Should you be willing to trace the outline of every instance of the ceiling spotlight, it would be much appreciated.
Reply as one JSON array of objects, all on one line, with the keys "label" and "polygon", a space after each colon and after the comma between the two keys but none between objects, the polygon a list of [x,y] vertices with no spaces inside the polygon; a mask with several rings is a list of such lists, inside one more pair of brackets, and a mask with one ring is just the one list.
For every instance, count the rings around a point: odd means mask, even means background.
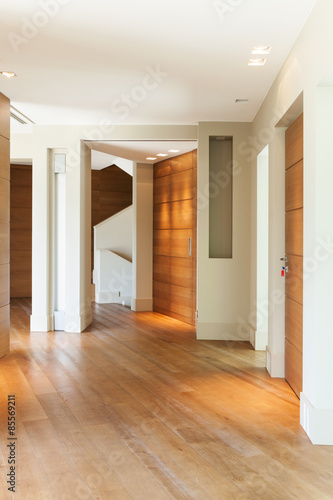
[{"label": "ceiling spotlight", "polygon": [[236,99],[235,102],[237,104],[247,104],[249,102],[248,99]]},{"label": "ceiling spotlight", "polygon": [[157,156],[161,157],[165,157],[169,155],[166,154],[160,153],[158,154],[157,155]]},{"label": "ceiling spotlight", "polygon": [[171,153],[176,153],[181,151],[179,150],[172,149],[168,151]]},{"label": "ceiling spotlight", "polygon": [[262,58],[264,59],[249,59],[248,64],[250,66],[262,66],[266,63],[266,59]]},{"label": "ceiling spotlight", "polygon": [[1,74],[6,77],[9,78],[15,77],[17,75],[13,72],[5,71],[1,71],[0,74]]},{"label": "ceiling spotlight", "polygon": [[271,49],[270,45],[265,47],[253,47],[252,52],[252,54],[257,55],[261,54],[268,55],[270,53]]},{"label": "ceiling spotlight", "polygon": [[154,157],[147,157],[146,160],[155,160],[158,158]]}]

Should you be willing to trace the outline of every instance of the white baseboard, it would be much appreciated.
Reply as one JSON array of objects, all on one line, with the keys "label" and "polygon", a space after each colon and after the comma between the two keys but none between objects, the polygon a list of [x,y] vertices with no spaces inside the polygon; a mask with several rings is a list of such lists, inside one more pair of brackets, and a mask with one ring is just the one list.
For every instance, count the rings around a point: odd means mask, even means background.
[{"label": "white baseboard", "polygon": [[140,312],[149,311],[153,311],[153,300],[152,298],[142,299],[138,299],[132,298],[131,301],[131,308],[133,311]]},{"label": "white baseboard", "polygon": [[258,351],[266,351],[266,349],[268,341],[268,332],[256,331],[250,324],[250,342],[254,349]]},{"label": "white baseboard", "polygon": [[65,319],[65,332],[79,333],[83,332],[92,322],[92,314],[91,310],[89,310],[79,316],[66,316]]},{"label": "white baseboard", "polygon": [[53,315],[46,315],[42,316],[32,315],[30,317],[30,331],[37,332],[44,332],[53,331],[54,329],[54,319]]},{"label": "white baseboard", "polygon": [[197,325],[197,339],[204,340],[222,340],[245,341],[250,341],[250,325],[245,323],[241,324],[235,323],[230,324],[228,323],[203,323],[198,320]]},{"label": "white baseboard", "polygon": [[[66,316],[65,321],[64,331],[80,333],[91,324],[92,320],[92,314],[91,309],[84,313],[79,316],[72,317]],[[42,316],[30,315],[30,331],[37,332],[46,332],[54,330],[54,316],[52,315]]]},{"label": "white baseboard", "polygon": [[272,352],[268,346],[266,348],[266,366],[267,370],[272,378],[285,378],[285,358],[284,353],[276,353]]},{"label": "white baseboard", "polygon": [[124,301],[126,306],[130,307],[131,305],[131,297],[127,296],[119,296],[118,294],[108,291],[104,292],[96,292],[95,295],[95,302],[100,304],[111,303],[122,304]]},{"label": "white baseboard", "polygon": [[315,408],[302,392],[300,395],[300,419],[301,425],[313,444],[318,445],[333,445],[333,409],[329,409]]}]

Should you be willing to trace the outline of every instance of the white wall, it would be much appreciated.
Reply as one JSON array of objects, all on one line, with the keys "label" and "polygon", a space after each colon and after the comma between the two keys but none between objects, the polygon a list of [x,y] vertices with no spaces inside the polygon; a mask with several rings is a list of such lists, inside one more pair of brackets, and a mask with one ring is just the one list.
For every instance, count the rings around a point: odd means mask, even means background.
[{"label": "white wall", "polygon": [[269,213],[269,179],[268,175],[269,169],[269,160],[268,162],[269,149],[267,145],[262,152],[258,155],[257,162],[257,204],[256,208],[257,228],[257,274],[256,278],[257,282],[256,287],[257,294],[256,299],[256,306],[257,312],[255,318],[251,319],[251,325],[254,330],[254,338],[250,340],[253,346],[256,350],[265,350],[268,342],[268,318],[269,314],[268,299],[268,265]]},{"label": "white wall", "polygon": [[[250,124],[242,123],[215,123],[201,122],[199,126],[198,165],[198,307],[197,338],[205,339],[249,340],[249,304],[250,282],[250,212],[251,208],[250,175],[250,163],[246,161],[247,157],[242,148],[242,143],[246,142],[251,132]],[[233,257],[225,259],[209,258],[209,136],[233,136],[233,228],[232,247]],[[227,180],[223,177],[217,180],[212,192],[221,188]]]},{"label": "white wall", "polygon": [[[80,159],[79,168],[80,172],[79,206],[76,207],[75,220],[71,212],[68,213],[69,219],[76,222],[79,226],[80,230],[79,239],[79,245],[76,250],[76,254],[79,258],[79,272],[74,282],[70,279],[68,271],[66,272],[67,282],[66,294],[73,293],[73,283],[79,285],[80,293],[78,300],[78,304],[75,304],[75,315],[72,321],[69,315],[69,310],[67,304],[65,331],[81,332],[92,323],[91,298],[91,152],[81,139],[79,143]],[[67,204],[72,197],[72,194],[78,182],[77,169],[76,172],[76,183],[69,186],[67,190]],[[71,239],[67,233],[67,251],[73,256],[71,251],[74,247],[74,238],[72,232]],[[69,179],[74,181],[74,175]],[[68,298],[66,302],[68,305]]]},{"label": "white wall", "polygon": [[134,212],[133,205],[125,209],[109,218],[94,227],[94,235],[95,249],[99,250],[108,249],[120,255],[126,259],[132,262],[132,250],[133,228]]},{"label": "white wall", "polygon": [[[333,4],[332,0],[319,0],[253,122],[252,141],[253,163],[257,154],[269,143],[270,209],[269,225],[270,229],[269,246],[269,294],[272,310],[269,320],[268,367],[272,376],[284,376],[284,302],[280,298],[284,291],[284,283],[280,277],[281,264],[279,258],[284,255],[284,129],[275,128],[276,123],[282,118],[302,92],[304,96],[304,264],[303,321],[303,391],[301,395],[301,423],[314,443],[333,444],[333,365],[331,361],[332,345],[331,293],[329,288],[333,278],[332,249],[332,196],[328,194],[332,169],[327,167],[331,160],[327,145],[332,136],[329,131],[329,140],[324,131],[330,130],[332,119],[331,100],[320,91],[317,87],[333,68],[333,34],[332,30]],[[250,262],[255,266],[255,255]],[[323,255],[327,260],[321,261]]]},{"label": "white wall", "polygon": [[98,303],[116,303],[125,305],[129,307],[131,306],[132,294],[132,283],[133,279],[132,270],[132,263],[109,250],[95,250],[94,265],[95,300]]}]

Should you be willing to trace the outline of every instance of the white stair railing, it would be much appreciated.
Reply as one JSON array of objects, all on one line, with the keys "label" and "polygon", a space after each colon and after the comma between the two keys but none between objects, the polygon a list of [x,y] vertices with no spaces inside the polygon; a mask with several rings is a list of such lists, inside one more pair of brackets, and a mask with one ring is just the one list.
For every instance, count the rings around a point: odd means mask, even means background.
[{"label": "white stair railing", "polygon": [[131,206],[102,222],[94,227],[94,264],[93,281],[95,285],[95,301],[98,303],[121,303],[130,307],[132,294],[132,238],[133,216],[133,207]]}]

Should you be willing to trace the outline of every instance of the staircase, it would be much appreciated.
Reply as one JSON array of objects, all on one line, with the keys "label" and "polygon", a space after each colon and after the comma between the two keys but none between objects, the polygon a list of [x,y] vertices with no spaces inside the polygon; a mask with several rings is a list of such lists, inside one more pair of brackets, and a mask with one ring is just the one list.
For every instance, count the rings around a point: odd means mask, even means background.
[{"label": "staircase", "polygon": [[132,288],[132,239],[133,217],[133,205],[112,216],[94,227],[94,261],[93,282],[95,285],[95,301],[98,303],[120,303],[127,306],[131,306]]}]

